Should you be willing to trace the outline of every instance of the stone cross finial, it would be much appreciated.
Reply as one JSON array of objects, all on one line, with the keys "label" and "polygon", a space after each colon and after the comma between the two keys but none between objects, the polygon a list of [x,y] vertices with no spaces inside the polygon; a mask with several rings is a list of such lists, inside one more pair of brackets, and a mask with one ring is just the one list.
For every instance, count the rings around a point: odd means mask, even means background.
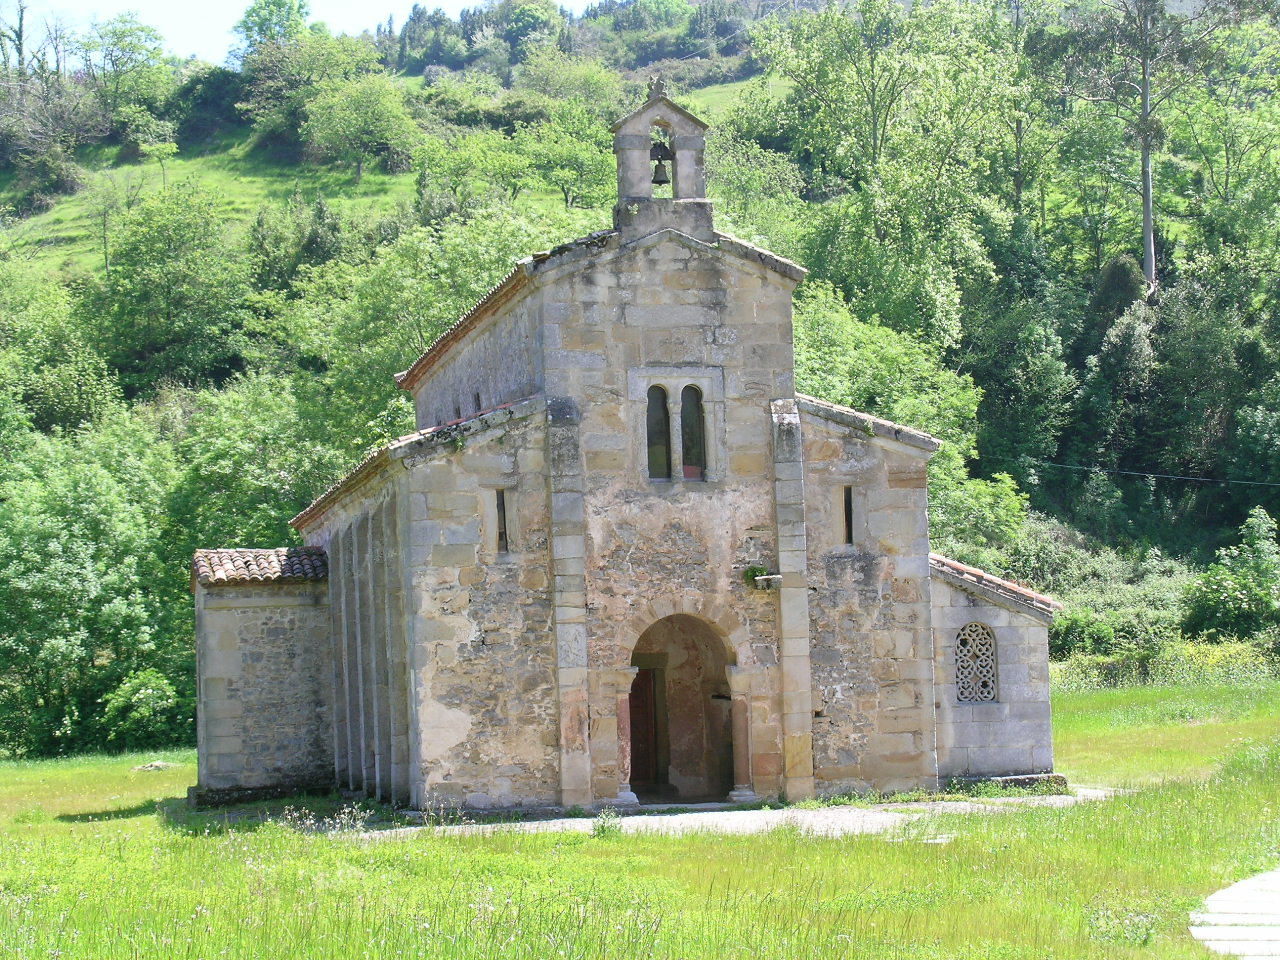
[{"label": "stone cross finial", "polygon": [[648,90],[648,99],[653,100],[667,95],[666,83],[661,74],[657,74],[650,78]]}]

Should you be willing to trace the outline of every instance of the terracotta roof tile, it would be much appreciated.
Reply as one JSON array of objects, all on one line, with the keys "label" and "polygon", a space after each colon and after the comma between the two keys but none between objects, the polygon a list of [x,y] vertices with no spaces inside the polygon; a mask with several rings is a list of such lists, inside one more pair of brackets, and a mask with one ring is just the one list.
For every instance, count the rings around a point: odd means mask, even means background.
[{"label": "terracotta roof tile", "polygon": [[944,556],[930,553],[931,568],[953,582],[978,587],[1023,605],[1029,606],[1042,613],[1050,615],[1062,609],[1062,604],[1049,596],[1036,592],[1018,583],[997,577],[978,568],[965,565]]},{"label": "terracotta roof tile", "polygon": [[291,547],[270,549],[209,549],[196,551],[193,562],[193,576],[201,585],[246,584],[265,582],[300,582],[326,580],[328,575],[327,554],[321,547]]}]

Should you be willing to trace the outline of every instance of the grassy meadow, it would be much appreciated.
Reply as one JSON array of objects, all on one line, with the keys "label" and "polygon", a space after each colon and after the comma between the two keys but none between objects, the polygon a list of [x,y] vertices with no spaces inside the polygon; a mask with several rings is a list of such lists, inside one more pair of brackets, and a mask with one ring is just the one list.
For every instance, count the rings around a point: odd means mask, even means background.
[{"label": "grassy meadow", "polygon": [[[1187,912],[1220,886],[1280,863],[1280,689],[1137,689],[1062,695],[1055,706],[1060,769],[1081,782],[1150,784],[1111,800],[1064,809],[1039,808],[992,816],[940,816],[917,822],[900,835],[817,839],[786,829],[754,837],[551,834],[459,837],[424,831],[403,839],[367,842],[348,830],[316,831],[317,820],[357,821],[328,799],[276,818],[191,814],[180,800],[195,771],[193,752],[0,763],[0,958],[71,958],[654,957],[1038,958],[1209,957],[1186,933]],[[152,772],[132,768],[155,758],[177,765]]]}]

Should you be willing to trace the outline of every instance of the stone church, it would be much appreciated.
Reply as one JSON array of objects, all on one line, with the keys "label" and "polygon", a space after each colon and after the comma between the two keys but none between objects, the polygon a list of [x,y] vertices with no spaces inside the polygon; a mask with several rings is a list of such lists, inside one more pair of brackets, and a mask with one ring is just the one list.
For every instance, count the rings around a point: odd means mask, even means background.
[{"label": "stone church", "polygon": [[211,802],[304,788],[343,787],[404,806],[487,809],[624,806],[647,801],[750,800],[936,787],[950,778],[1040,774],[1052,770],[1047,638],[1054,600],[929,552],[925,467],[940,443],[924,433],[794,392],[792,295],[805,269],[716,230],[703,176],[704,124],[655,89],[642,107],[613,126],[619,190],[613,228],[526,258],[396,379],[414,397],[417,430],[379,450],[292,520],[306,547],[199,550],[193,565],[199,683],[199,800]]}]

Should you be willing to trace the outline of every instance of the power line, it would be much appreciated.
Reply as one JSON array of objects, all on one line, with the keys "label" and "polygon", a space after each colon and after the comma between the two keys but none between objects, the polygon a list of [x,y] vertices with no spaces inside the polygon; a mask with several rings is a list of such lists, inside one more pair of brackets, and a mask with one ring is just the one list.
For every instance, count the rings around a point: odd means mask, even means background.
[{"label": "power line", "polygon": [[1033,460],[1026,458],[1004,457],[983,454],[980,459],[997,460],[1008,462],[1030,463],[1039,466],[1053,467],[1084,472],[1096,472],[1110,474],[1217,484],[1280,487],[1280,482],[1223,479],[1174,475],[1115,469]]},{"label": "power line", "polygon": [[751,27],[767,18],[771,14],[785,5],[795,2],[792,0],[779,0],[779,1],[746,26],[723,38],[712,39],[706,46],[683,57],[677,58],[677,62],[694,58],[712,50],[716,46],[724,43],[748,31]]}]

